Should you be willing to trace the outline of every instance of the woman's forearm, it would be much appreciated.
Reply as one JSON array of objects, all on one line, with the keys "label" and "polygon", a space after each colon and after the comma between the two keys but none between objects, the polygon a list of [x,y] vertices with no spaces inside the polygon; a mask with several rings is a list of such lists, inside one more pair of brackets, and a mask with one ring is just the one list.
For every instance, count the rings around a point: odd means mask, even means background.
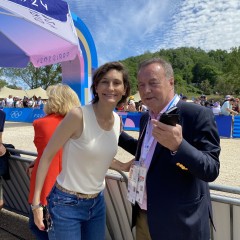
[{"label": "woman's forearm", "polygon": [[40,197],[42,188],[48,171],[51,160],[52,159],[45,158],[43,154],[40,160],[37,171],[36,177],[35,188],[34,195],[32,203],[32,205],[36,205],[40,203]]}]

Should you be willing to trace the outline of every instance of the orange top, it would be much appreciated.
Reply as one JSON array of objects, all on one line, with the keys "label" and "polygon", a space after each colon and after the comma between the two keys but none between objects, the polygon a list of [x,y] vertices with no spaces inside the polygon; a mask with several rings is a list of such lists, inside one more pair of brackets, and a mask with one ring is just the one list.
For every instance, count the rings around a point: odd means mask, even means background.
[{"label": "orange top", "polygon": [[[28,200],[31,204],[33,197],[35,188],[36,174],[40,159],[45,148],[49,140],[60,122],[63,118],[63,116],[52,114],[36,120],[33,123],[35,134],[34,139],[34,143],[37,149],[38,156],[37,157],[33,168],[31,177],[30,182],[30,191]],[[56,154],[53,159],[50,165],[42,190],[40,200],[42,205],[47,205],[47,202],[46,198],[50,192],[54,184],[55,184],[56,178],[60,172],[62,167],[62,148]]]}]

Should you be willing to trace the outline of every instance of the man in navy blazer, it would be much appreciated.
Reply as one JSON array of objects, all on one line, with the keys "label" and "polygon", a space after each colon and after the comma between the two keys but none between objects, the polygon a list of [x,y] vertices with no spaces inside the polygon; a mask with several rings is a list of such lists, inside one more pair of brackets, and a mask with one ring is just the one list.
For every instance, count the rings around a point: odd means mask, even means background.
[{"label": "man in navy blazer", "polygon": [[[142,101],[149,108],[149,113],[143,115],[140,121],[140,132],[138,142],[123,132],[119,139],[119,146],[132,153],[136,153],[135,158],[136,161],[141,161],[141,165],[146,168],[147,173],[146,178],[143,203],[136,203],[133,207],[133,225],[136,225],[136,234],[137,240],[210,240],[210,220],[212,223],[212,215],[210,193],[208,183],[213,181],[218,177],[220,165],[219,161],[220,147],[220,141],[213,113],[210,109],[191,103],[181,101],[174,91],[174,78],[171,64],[162,59],[156,58],[154,59],[146,60],[140,64],[137,77],[138,81],[138,88]],[[179,114],[179,123],[174,126],[169,125],[159,122],[160,116],[167,110],[171,109],[175,105],[177,108],[177,114]]]}]

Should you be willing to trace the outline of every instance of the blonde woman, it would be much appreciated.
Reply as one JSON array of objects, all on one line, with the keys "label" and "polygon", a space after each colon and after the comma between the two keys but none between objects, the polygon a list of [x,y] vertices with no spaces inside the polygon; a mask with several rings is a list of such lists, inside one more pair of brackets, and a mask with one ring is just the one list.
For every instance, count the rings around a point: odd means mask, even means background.
[{"label": "blonde woman", "polygon": [[[35,188],[36,174],[39,164],[40,159],[45,148],[49,140],[57,127],[64,117],[72,108],[80,106],[80,102],[77,95],[69,86],[61,84],[56,84],[58,85],[49,86],[47,90],[48,100],[44,107],[45,117],[38,119],[33,122],[34,130],[34,143],[37,149],[38,156],[34,163],[30,165],[28,171],[30,175],[31,171],[30,184],[29,202],[31,205]],[[62,168],[62,149],[61,149],[52,157],[52,161],[48,170],[47,175],[44,182],[40,196],[40,203],[44,206],[48,204],[46,198],[51,190],[56,180],[56,178],[60,172]],[[48,235],[46,231],[40,231],[34,223],[32,210],[31,208],[29,219],[29,227],[38,240],[48,239]]]}]

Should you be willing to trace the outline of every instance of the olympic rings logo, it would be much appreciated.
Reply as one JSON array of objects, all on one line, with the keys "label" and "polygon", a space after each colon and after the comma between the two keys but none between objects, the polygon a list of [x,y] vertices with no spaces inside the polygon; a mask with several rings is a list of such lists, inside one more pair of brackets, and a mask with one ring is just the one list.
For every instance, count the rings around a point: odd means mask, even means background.
[{"label": "olympic rings logo", "polygon": [[18,118],[22,115],[22,111],[12,111],[11,114],[11,118]]},{"label": "olympic rings logo", "polygon": [[44,117],[44,114],[34,114],[33,118],[40,118]]}]

